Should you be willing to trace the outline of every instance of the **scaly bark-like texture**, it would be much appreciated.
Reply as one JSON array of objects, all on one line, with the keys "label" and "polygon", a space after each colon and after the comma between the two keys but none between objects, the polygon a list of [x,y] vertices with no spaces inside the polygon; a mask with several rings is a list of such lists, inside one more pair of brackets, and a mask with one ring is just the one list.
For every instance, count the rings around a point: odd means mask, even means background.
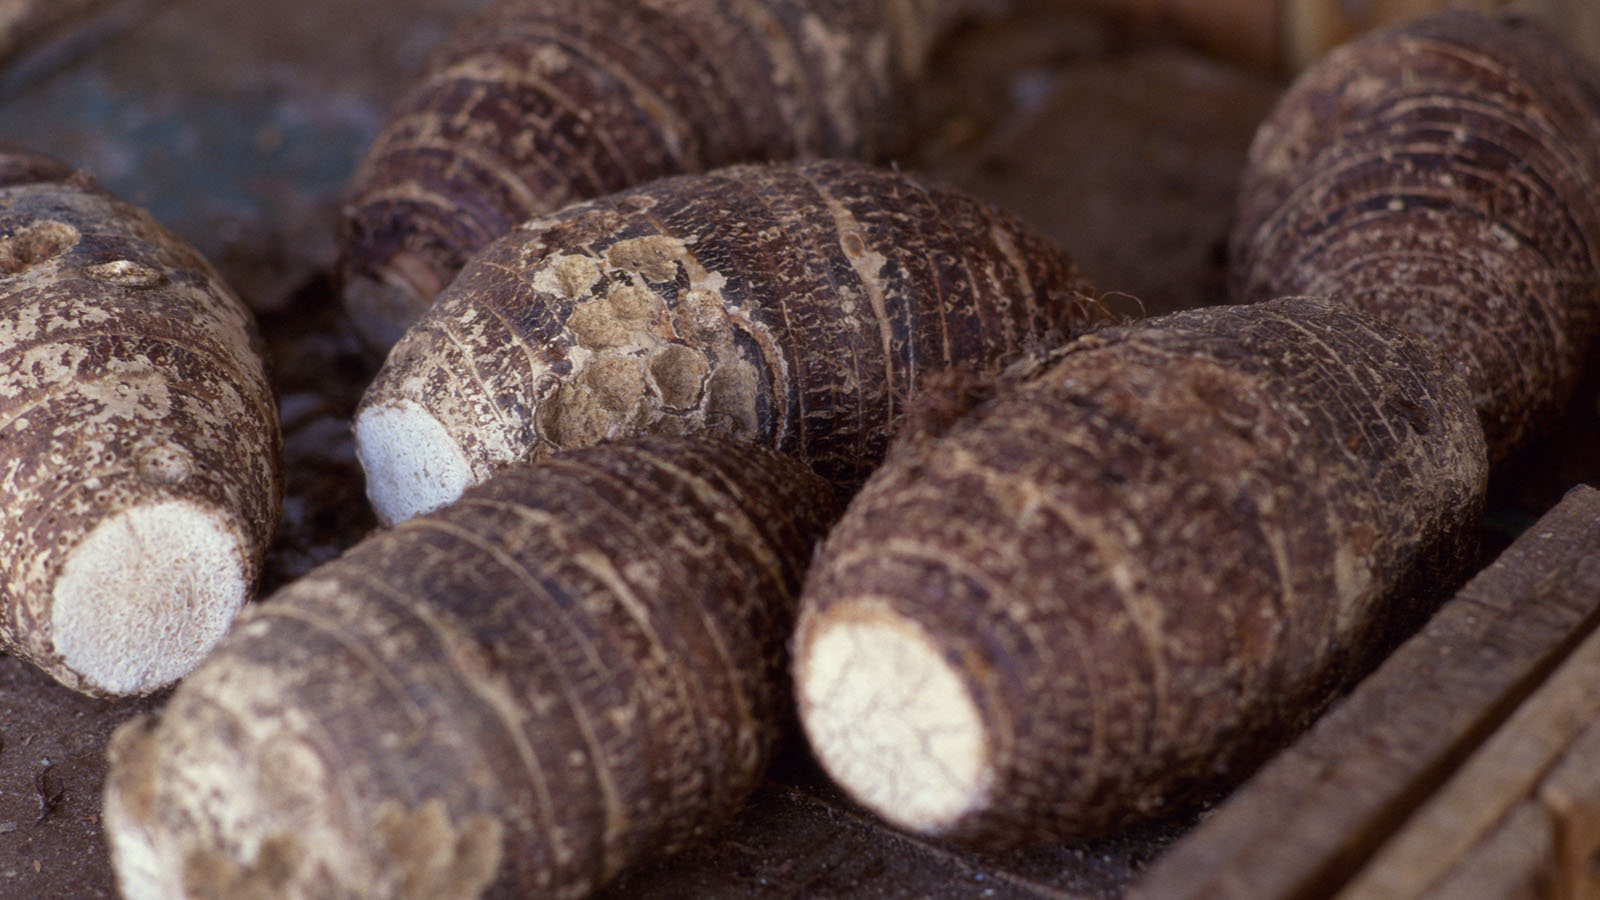
[{"label": "scaly bark-like texture", "polygon": [[902,84],[917,70],[933,36],[965,0],[511,0],[466,24],[401,101],[355,173],[343,228],[346,305],[370,342],[386,349],[412,323],[476,250],[529,218],[654,179],[732,164],[813,156],[878,159],[892,146]]},{"label": "scaly bark-like texture", "polygon": [[482,252],[399,345],[364,396],[355,421],[358,450],[379,517],[391,521],[438,506],[501,466],[525,457],[632,433],[718,431],[792,452],[846,492],[857,486],[883,454],[890,427],[926,375],[957,367],[993,371],[1031,344],[1062,337],[1101,315],[1070,261],[1012,218],[958,193],[926,186],[913,178],[853,163],[820,162],[803,165],[751,166],[671,179],[567,209],[554,218],[524,225]]},{"label": "scaly bark-like texture", "polygon": [[1593,59],[1600,58],[1600,16],[1596,16],[1591,0],[1313,0],[1083,0],[1140,28],[1174,33],[1231,59],[1292,73],[1302,71],[1333,49],[1367,31],[1450,9],[1472,9],[1486,14],[1504,11],[1530,18],[1561,35],[1564,42]]},{"label": "scaly bark-like texture", "polygon": [[378,534],[250,610],[211,660],[181,685],[159,720],[130,723],[114,739],[105,810],[120,887],[129,898],[400,898],[414,900],[585,896],[642,855],[668,852],[716,827],[754,786],[788,717],[784,651],[803,569],[839,507],[826,484],[793,460],[750,444],[656,437],[636,444],[611,444],[507,470],[445,509]]},{"label": "scaly bark-like texture", "polygon": [[1174,811],[1198,792],[1243,774],[1424,615],[1471,558],[1487,471],[1483,437],[1464,385],[1423,341],[1365,315],[1319,301],[1296,299],[1188,312],[1083,336],[939,434],[910,435],[866,484],[825,544],[807,580],[795,645],[796,687],[803,723],[822,764],[855,797],[901,827],[960,841],[996,845],[1080,836]]},{"label": "scaly bark-like texture", "polygon": [[0,647],[32,661],[72,688],[94,693],[129,694],[156,690],[190,670],[218,640],[253,586],[279,515],[281,447],[275,408],[248,311],[193,249],[141,212],[104,194],[90,179],[42,156],[0,146],[0,548]]},{"label": "scaly bark-like texture", "polygon": [[1458,12],[1443,14],[1371,36],[1330,55],[1298,79],[1257,134],[1242,191],[1232,246],[1234,294],[1245,301],[1299,293],[1337,297],[1437,342],[1467,373],[1494,460],[1503,457],[1562,409],[1592,348],[1600,317],[1600,80],[1587,64],[1532,28]]}]

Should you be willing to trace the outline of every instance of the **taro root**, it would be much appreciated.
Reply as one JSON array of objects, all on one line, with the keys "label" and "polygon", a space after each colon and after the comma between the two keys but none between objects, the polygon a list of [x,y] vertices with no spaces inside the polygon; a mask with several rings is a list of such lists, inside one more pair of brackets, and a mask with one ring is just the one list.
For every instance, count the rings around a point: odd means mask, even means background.
[{"label": "taro root", "polygon": [[964,195],[853,162],[818,162],[803,165],[745,166],[662,181],[565,210],[551,219],[526,224],[482,251],[394,350],[357,408],[357,451],[379,519],[392,522],[442,505],[498,468],[519,459],[630,434],[714,431],[790,451],[848,493],[881,457],[892,425],[925,376],[957,367],[990,372],[1031,344],[1062,337],[1103,314],[1069,260],[1017,221]]},{"label": "taro root", "polygon": [[730,164],[816,156],[875,159],[886,156],[896,136],[897,107],[906,81],[918,70],[930,40],[968,0],[505,0],[463,26],[397,106],[354,176],[343,226],[345,304],[371,344],[386,349],[410,326],[474,251],[528,219],[667,175],[702,171]]},{"label": "taro root", "polygon": [[1595,16],[1591,0],[1319,0],[1078,0],[1141,28],[1171,32],[1231,59],[1261,67],[1297,72],[1316,62],[1330,50],[1364,32],[1449,8],[1471,8],[1487,13],[1505,9],[1526,16],[1561,34],[1573,46],[1592,58],[1600,57],[1600,17]]},{"label": "taro root", "polygon": [[581,897],[596,889],[631,861],[676,849],[724,821],[754,785],[789,718],[784,647],[804,566],[839,508],[827,485],[792,459],[753,445],[685,438],[654,438],[634,444],[613,443],[505,470],[448,508],[379,533],[248,610],[212,658],[181,684],[159,718],[129,722],[113,738],[104,814],[120,889],[126,899],[266,897],[366,898]]},{"label": "taro root", "polygon": [[249,313],[197,252],[142,211],[105,195],[89,178],[40,155],[0,145],[0,548],[0,649],[29,660],[71,688],[94,694],[139,694],[159,689],[190,671],[216,642],[253,588],[278,517],[282,484],[279,424]]},{"label": "taro root", "polygon": [[1534,28],[1454,11],[1374,34],[1330,55],[1297,80],[1259,131],[1251,150],[1231,246],[1233,292],[1241,302],[1294,293],[1333,296],[1434,340],[1465,371],[1486,430],[1492,460],[1503,458],[1562,410],[1589,355],[1600,315],[1600,75]]},{"label": "taro root", "polygon": [[994,846],[1078,837],[1176,812],[1199,794],[1240,777],[1316,714],[1336,689],[1370,666],[1450,589],[1472,557],[1488,467],[1482,433],[1462,380],[1417,337],[1339,304],[1294,299],[1193,311],[1085,335],[1013,378],[944,430],[912,431],[864,486],[818,553],[803,591],[795,648],[795,684],[803,725],[822,766],[855,798],[901,828],[955,841]]}]

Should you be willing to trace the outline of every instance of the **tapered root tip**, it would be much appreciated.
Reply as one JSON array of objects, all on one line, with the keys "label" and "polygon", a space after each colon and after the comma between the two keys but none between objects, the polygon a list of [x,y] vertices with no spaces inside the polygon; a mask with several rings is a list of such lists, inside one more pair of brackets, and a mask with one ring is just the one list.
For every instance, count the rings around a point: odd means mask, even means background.
[{"label": "tapered root tip", "polygon": [[440,261],[418,253],[399,251],[378,264],[360,265],[351,262],[344,274],[343,301],[352,322],[364,341],[377,350],[386,351],[425,313],[460,263],[442,270]]},{"label": "tapered root tip", "polygon": [[359,413],[354,424],[357,455],[366,475],[368,496],[380,521],[389,525],[438,508],[455,500],[472,482],[471,466],[461,449],[439,420],[414,401],[402,399],[371,407]]},{"label": "tapered root tip", "polygon": [[837,606],[809,630],[809,637],[797,655],[796,687],[804,726],[814,752],[834,780],[863,804],[899,827],[928,834],[941,833],[987,800],[993,779],[991,742],[980,708],[960,671],[946,657],[940,645],[915,622],[895,614],[845,615]]},{"label": "tapered root tip", "polygon": [[353,276],[348,279],[344,287],[343,300],[351,321],[363,341],[377,350],[385,351],[396,343],[432,302],[432,295],[425,295],[408,281],[368,276]]},{"label": "tapered root tip", "polygon": [[242,529],[233,518],[213,508],[187,501],[172,500],[130,507],[104,519],[68,554],[52,591],[51,620],[54,645],[64,667],[82,680],[89,691],[120,695],[148,693],[172,683],[194,669],[217,644],[245,600],[250,586],[249,555]]}]

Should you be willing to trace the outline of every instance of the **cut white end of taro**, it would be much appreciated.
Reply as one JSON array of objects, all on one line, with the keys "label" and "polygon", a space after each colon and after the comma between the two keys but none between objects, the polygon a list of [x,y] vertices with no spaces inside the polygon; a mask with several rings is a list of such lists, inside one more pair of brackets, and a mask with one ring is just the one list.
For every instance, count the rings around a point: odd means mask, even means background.
[{"label": "cut white end of taro", "polygon": [[246,598],[250,587],[243,527],[222,511],[189,501],[174,500],[129,507],[102,520],[68,555],[53,588],[51,612],[53,642],[65,665],[93,689],[115,694],[144,694],[176,681],[197,666],[219,641]]},{"label": "cut white end of taro", "polygon": [[925,833],[938,833],[986,801],[994,777],[986,723],[967,683],[936,642],[916,622],[884,611],[862,616],[833,607],[818,621],[798,659],[796,687],[803,724],[814,752],[831,777],[859,801],[895,825]]},{"label": "cut white end of taro", "polygon": [[471,466],[459,446],[434,415],[415,402],[404,399],[370,408],[360,413],[355,422],[356,453],[367,477],[367,492],[378,518],[387,525],[439,508],[455,500],[473,482]]}]

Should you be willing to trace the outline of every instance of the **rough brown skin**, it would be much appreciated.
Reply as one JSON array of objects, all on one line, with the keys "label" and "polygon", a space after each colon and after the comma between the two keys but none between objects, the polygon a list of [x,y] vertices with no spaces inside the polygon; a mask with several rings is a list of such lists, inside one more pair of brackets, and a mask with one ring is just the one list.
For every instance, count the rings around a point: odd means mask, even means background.
[{"label": "rough brown skin", "polygon": [[1471,557],[1487,470],[1483,437],[1464,386],[1423,341],[1365,315],[1318,301],[1295,299],[1182,313],[1085,335],[938,435],[912,435],[873,475],[827,540],[807,579],[795,644],[796,688],[803,724],[822,764],[854,796],[901,828],[991,846],[1076,837],[1177,811],[1197,793],[1242,775],[1421,617]]},{"label": "rough brown skin", "polygon": [[802,165],[750,166],[667,180],[568,209],[548,220],[526,224],[482,252],[393,350],[355,415],[358,452],[380,520],[393,521],[438,506],[510,461],[626,434],[714,430],[792,452],[846,492],[858,485],[883,453],[891,426],[926,375],[958,366],[990,373],[1029,345],[1064,336],[1103,315],[1069,260],[1017,221],[964,195],[856,163],[820,162]]},{"label": "rough brown skin", "polygon": [[114,738],[105,805],[106,825],[125,898],[427,898],[583,897],[641,856],[671,851],[717,826],[754,786],[787,719],[786,644],[803,567],[840,508],[825,483],[790,458],[747,444],[680,437],[592,448],[505,471],[446,509],[378,534],[248,611],[214,657],[181,685],[159,720],[130,723]]},{"label": "rough brown skin", "polygon": [[1600,322],[1600,75],[1533,28],[1451,12],[1375,34],[1331,54],[1297,80],[1259,131],[1252,147],[1231,245],[1233,294],[1242,301],[1299,293],[1346,298],[1360,308],[1437,341],[1466,372],[1488,436],[1491,458],[1499,460],[1557,415],[1575,385]]},{"label": "rough brown skin", "polygon": [[1075,0],[1104,10],[1138,26],[1172,32],[1230,59],[1291,73],[1301,71],[1337,46],[1369,30],[1453,8],[1472,9],[1485,14],[1506,11],[1532,18],[1561,34],[1566,43],[1592,57],[1600,56],[1600,20],[1588,0],[1321,0]]},{"label": "rough brown skin", "polygon": [[278,420],[248,311],[195,251],[144,213],[105,194],[86,176],[39,155],[0,145],[0,548],[0,648],[34,662],[68,686],[94,694],[137,694],[161,688],[192,668],[219,637],[252,588],[278,518],[282,479]]},{"label": "rough brown skin", "polygon": [[892,145],[902,84],[917,70],[932,38],[964,0],[509,0],[467,23],[398,104],[354,176],[343,226],[345,302],[368,341],[385,349],[416,319],[473,252],[527,219],[657,178],[743,162],[807,157],[882,158]]}]

